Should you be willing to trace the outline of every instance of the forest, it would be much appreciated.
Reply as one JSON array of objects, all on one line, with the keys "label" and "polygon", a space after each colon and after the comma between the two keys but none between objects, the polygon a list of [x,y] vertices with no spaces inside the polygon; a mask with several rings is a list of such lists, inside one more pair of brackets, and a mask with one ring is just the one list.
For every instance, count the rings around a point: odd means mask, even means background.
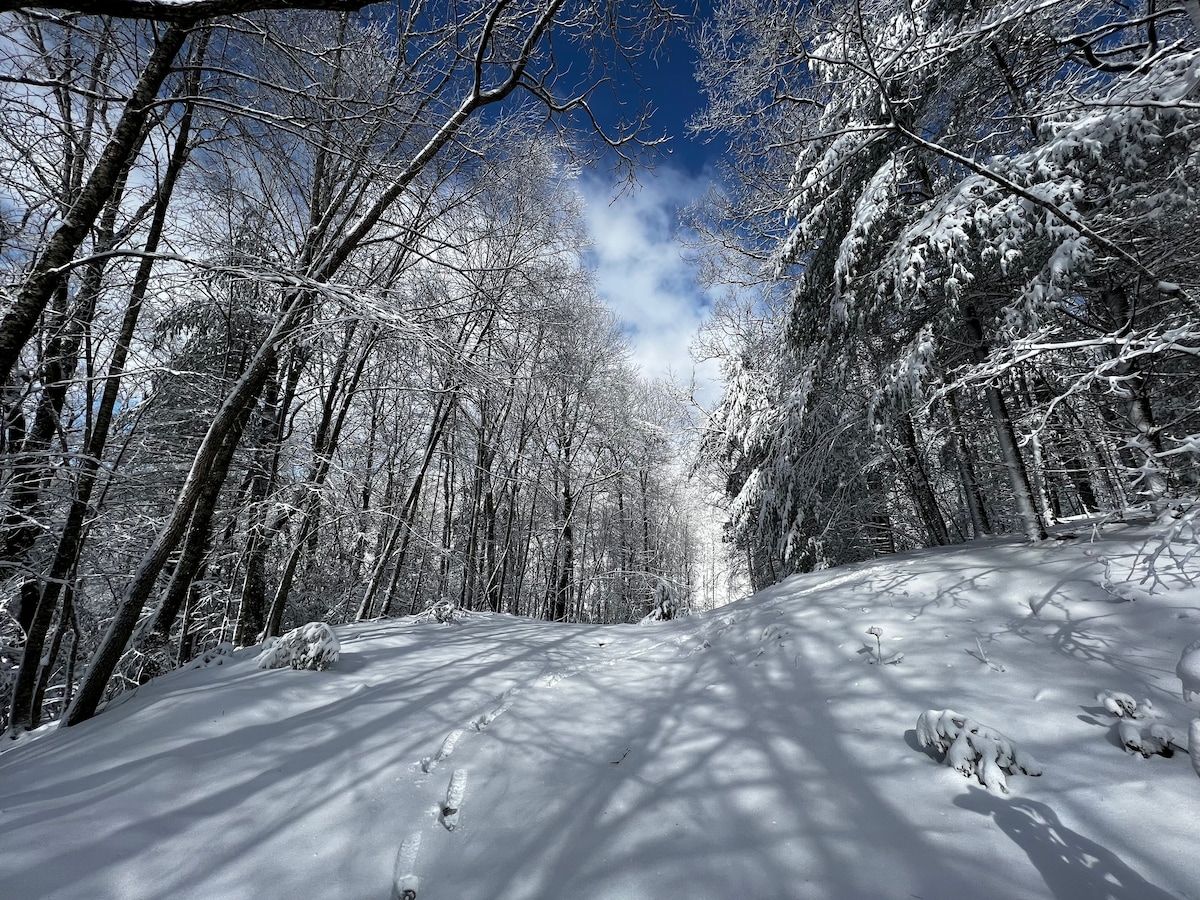
[{"label": "forest", "polygon": [[[439,604],[571,622],[625,622],[705,604],[701,570],[717,565],[745,572],[752,586],[877,555],[1012,532],[1038,542],[1056,520],[1196,493],[1200,332],[1196,207],[1200,149],[1200,2],[1162,0],[721,0],[700,12],[644,0],[517,0],[376,4],[350,0],[215,0],[0,3],[0,382],[0,704],[7,733],[88,720],[106,700],[224,643],[246,647],[311,620],[336,624],[421,612]],[[703,283],[722,297],[694,348],[723,366],[725,393],[712,409],[697,409],[685,390],[640,376],[619,322],[597,297],[575,177],[602,158],[632,179],[661,143],[632,97],[616,121],[595,112],[620,67],[682,33],[696,48],[706,107],[691,126],[729,147],[708,195],[683,213]],[[706,495],[728,520],[716,551],[705,542]]]},{"label": "forest", "polygon": [[720,186],[692,214],[707,243],[705,276],[732,284],[697,346],[723,361],[727,392],[707,423],[702,450],[728,500],[730,538],[741,551],[755,588],[789,575],[903,549],[951,544],[988,534],[1016,533],[1038,542],[1063,517],[1114,512],[1196,492],[1198,307],[1197,208],[1200,107],[1199,3],[1191,2],[837,2],[817,4],[743,0],[719,4],[700,32],[700,79],[711,99],[699,127],[735,130]]}]

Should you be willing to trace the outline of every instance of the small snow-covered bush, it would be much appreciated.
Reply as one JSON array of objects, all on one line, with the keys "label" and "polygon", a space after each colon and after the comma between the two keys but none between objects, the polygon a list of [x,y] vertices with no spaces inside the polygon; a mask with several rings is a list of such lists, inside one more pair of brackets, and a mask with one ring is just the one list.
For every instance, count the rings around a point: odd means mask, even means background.
[{"label": "small snow-covered bush", "polygon": [[1150,699],[1144,699],[1140,707],[1131,695],[1122,692],[1105,689],[1099,692],[1096,699],[1111,714],[1118,718],[1136,718],[1157,717]]},{"label": "small snow-covered bush", "polygon": [[331,627],[323,622],[310,622],[287,633],[280,638],[266,640],[256,662],[260,669],[270,669],[289,667],[296,669],[325,670],[339,660],[340,645]]},{"label": "small snow-covered bush", "polygon": [[1174,731],[1169,726],[1159,723],[1152,725],[1147,729],[1142,729],[1130,721],[1124,720],[1118,723],[1118,733],[1124,749],[1130,753],[1137,753],[1147,758],[1154,754],[1168,758],[1172,757],[1178,742]]},{"label": "small snow-covered bush", "polygon": [[933,746],[944,755],[944,763],[967,777],[974,775],[985,787],[1007,793],[1008,789],[1005,775],[1020,772],[1033,776],[1042,775],[1042,767],[1032,756],[1021,750],[1006,736],[951,710],[927,710],[919,717],[916,728],[918,743],[923,747]]},{"label": "small snow-covered bush", "polygon": [[650,611],[640,620],[638,624],[649,624],[666,621],[691,615],[691,609],[680,602],[666,581],[660,579],[656,585]]},{"label": "small snow-covered bush", "polygon": [[1146,758],[1152,755],[1159,755],[1170,758],[1179,744],[1173,729],[1158,722],[1144,729],[1133,722],[1134,719],[1154,719],[1162,718],[1149,699],[1143,699],[1139,705],[1128,693],[1103,689],[1096,697],[1108,712],[1118,719],[1117,730],[1120,742],[1126,752],[1139,754]]},{"label": "small snow-covered bush", "polygon": [[214,665],[221,665],[231,660],[235,649],[232,642],[226,641],[206,650],[200,655],[191,660],[187,665],[186,669],[197,669],[204,668]]},{"label": "small snow-covered bush", "polygon": [[465,609],[456,605],[447,598],[436,602],[415,617],[418,622],[435,622],[441,624],[454,624],[462,621],[470,617],[470,613]]}]

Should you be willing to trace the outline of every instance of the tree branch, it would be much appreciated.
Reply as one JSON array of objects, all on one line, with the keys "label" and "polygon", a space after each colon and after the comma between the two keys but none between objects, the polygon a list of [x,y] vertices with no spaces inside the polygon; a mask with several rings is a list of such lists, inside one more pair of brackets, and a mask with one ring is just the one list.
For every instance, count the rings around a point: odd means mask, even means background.
[{"label": "tree branch", "polygon": [[76,14],[114,16],[120,18],[141,19],[192,24],[202,19],[258,11],[291,9],[302,10],[357,11],[377,0],[173,0],[73,0],[51,0],[47,2],[21,2],[17,0],[0,0],[0,12],[39,9],[44,10],[51,9]]}]

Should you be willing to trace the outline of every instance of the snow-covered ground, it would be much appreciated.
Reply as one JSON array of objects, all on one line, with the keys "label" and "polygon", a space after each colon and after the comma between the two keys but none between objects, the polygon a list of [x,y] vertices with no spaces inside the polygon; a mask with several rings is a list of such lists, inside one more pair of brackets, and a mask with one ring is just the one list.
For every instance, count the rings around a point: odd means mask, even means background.
[{"label": "snow-covered ground", "polygon": [[[1135,727],[1171,726],[1182,744],[1198,704],[1185,704],[1176,665],[1184,648],[1200,637],[1200,566],[1159,556],[1154,579],[1142,580],[1164,528],[1146,523],[1079,526],[1072,536],[1033,547],[1001,540],[886,559],[793,579],[711,614],[649,626],[568,626],[479,614],[457,624],[380,622],[338,629],[341,657],[329,671],[262,670],[251,649],[215,665],[159,678],[82,726],[19,743],[0,757],[0,896],[15,898],[283,898],[387,900],[398,884],[424,900],[883,898],[1027,898],[1151,900],[1200,896],[1200,782],[1185,753],[1145,758],[1124,751],[1116,698],[1128,693],[1140,710]],[[917,719],[928,710],[950,709],[1000,733],[1044,768],[1043,775],[1009,774],[1006,795],[939,763],[917,738]]]}]

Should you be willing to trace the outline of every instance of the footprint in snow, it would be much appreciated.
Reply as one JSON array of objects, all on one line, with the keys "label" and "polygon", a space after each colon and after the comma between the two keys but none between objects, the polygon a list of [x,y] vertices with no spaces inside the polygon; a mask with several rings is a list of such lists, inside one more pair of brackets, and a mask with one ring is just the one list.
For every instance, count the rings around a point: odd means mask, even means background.
[{"label": "footprint in snow", "polygon": [[446,736],[438,750],[432,757],[422,758],[421,767],[426,774],[432,772],[438,764],[446,759],[452,754],[457,743],[464,733],[463,729],[455,729]]},{"label": "footprint in snow", "polygon": [[440,810],[440,819],[444,827],[449,831],[454,831],[457,827],[466,784],[467,770],[463,769],[456,769],[453,773],[447,789],[445,797]]},{"label": "footprint in snow", "polygon": [[408,835],[402,843],[398,851],[394,867],[392,900],[417,900],[419,881],[418,877],[415,873],[415,864],[421,841],[421,836],[419,832]]},{"label": "footprint in snow", "polygon": [[504,694],[499,705],[493,709],[474,720],[472,724],[475,731],[482,731],[486,728],[498,717],[508,710],[511,706],[513,701]]}]

